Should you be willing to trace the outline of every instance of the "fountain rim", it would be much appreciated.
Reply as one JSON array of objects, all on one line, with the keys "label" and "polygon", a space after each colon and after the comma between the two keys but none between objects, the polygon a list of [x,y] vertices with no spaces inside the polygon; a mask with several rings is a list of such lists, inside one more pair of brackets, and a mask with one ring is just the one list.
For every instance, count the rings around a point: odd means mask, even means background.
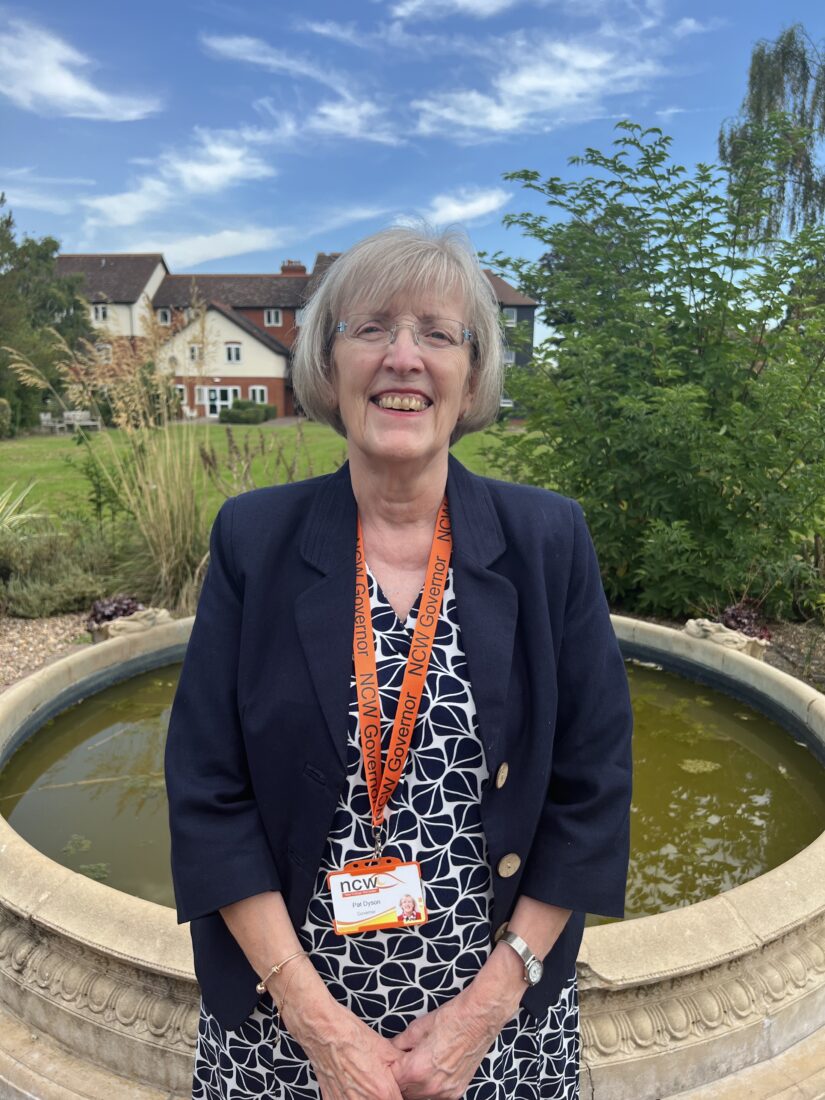
[{"label": "fountain rim", "polygon": [[[579,957],[580,980],[585,988],[622,989],[701,971],[762,949],[825,913],[825,832],[780,866],[720,895],[668,912],[586,929]],[[117,891],[54,862],[26,842],[0,816],[0,907],[73,941],[160,975],[195,982],[187,925],[178,925],[174,909]],[[821,758],[825,760],[825,696],[808,685],[756,659],[666,627],[621,616],[611,616],[624,655],[648,660],[733,694],[804,735]],[[192,617],[87,647],[41,668],[0,694],[0,761],[56,713],[111,684],[182,658],[193,621]]]}]

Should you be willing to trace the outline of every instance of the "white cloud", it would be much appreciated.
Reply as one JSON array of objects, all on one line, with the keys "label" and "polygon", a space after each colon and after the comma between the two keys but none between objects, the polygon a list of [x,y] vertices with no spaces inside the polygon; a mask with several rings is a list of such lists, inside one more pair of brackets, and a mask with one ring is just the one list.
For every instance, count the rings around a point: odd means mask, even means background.
[{"label": "white cloud", "polygon": [[420,213],[426,222],[439,226],[455,223],[470,223],[490,215],[501,209],[510,200],[511,194],[502,188],[483,188],[464,187],[450,194],[440,194],[434,197],[429,206]]},{"label": "white cloud", "polygon": [[277,124],[274,128],[260,131],[270,143],[288,143],[311,134],[329,137],[340,137],[389,145],[403,144],[404,139],[390,125],[386,116],[386,108],[378,105],[369,100],[349,96],[333,101],[324,101],[303,115],[300,122],[289,112],[278,108],[270,97],[264,97],[254,102],[254,107],[263,115],[271,117]]},{"label": "white cloud", "polygon": [[87,225],[89,230],[101,226],[129,226],[137,224],[193,194],[213,194],[246,180],[256,180],[273,176],[276,170],[264,161],[253,147],[266,139],[263,132],[250,129],[213,131],[196,127],[192,144],[184,150],[163,152],[156,160],[153,173],[142,175],[133,189],[113,194],[86,198],[81,201],[91,212]]},{"label": "white cloud", "polygon": [[635,91],[662,72],[661,64],[652,56],[644,57],[583,42],[546,39],[533,40],[530,53],[506,51],[509,58],[519,58],[494,77],[490,91],[464,89],[442,92],[414,101],[412,105],[418,112],[418,132],[426,135],[440,132],[459,136],[466,140],[532,130],[549,130],[559,125],[594,117],[605,112],[602,100],[608,96]]},{"label": "white cloud", "polygon": [[282,229],[257,226],[251,226],[241,229],[227,229],[210,234],[194,235],[178,237],[160,236],[130,242],[125,251],[138,252],[162,252],[168,264],[173,267],[188,267],[211,261],[280,247],[286,243],[286,235]]},{"label": "white cloud", "polygon": [[26,183],[64,185],[93,186],[96,181],[90,178],[82,177],[59,177],[38,175],[31,167],[5,168],[0,167],[0,178],[9,178],[19,180]]},{"label": "white cloud", "polygon": [[12,211],[19,208],[37,210],[59,215],[64,215],[70,213],[74,205],[72,201],[59,196],[40,191],[14,185],[10,188],[0,188],[0,192],[4,193],[7,205]]},{"label": "white cloud", "polygon": [[687,109],[682,107],[674,107],[660,109],[655,112],[656,116],[661,118],[667,121],[679,114],[686,113]]},{"label": "white cloud", "polygon": [[403,51],[405,55],[421,56],[430,59],[438,55],[452,55],[464,58],[481,57],[497,65],[501,63],[502,43],[499,37],[479,38],[461,34],[425,33],[417,23],[412,30],[403,21],[396,19],[388,22],[378,24],[371,30],[357,30],[353,24],[340,24],[333,21],[300,23],[297,29],[332,39],[362,49],[368,49],[376,52]]},{"label": "white cloud", "polygon": [[152,177],[143,177],[133,189],[118,193],[81,199],[82,204],[92,212],[87,224],[89,229],[100,225],[127,227],[145,220],[152,215],[168,207],[174,198],[174,191],[163,180]]},{"label": "white cloud", "polygon": [[357,47],[365,47],[369,45],[372,35],[368,32],[360,32],[353,23],[345,24],[338,23],[332,20],[314,21],[300,22],[296,25],[298,30],[304,31]]},{"label": "white cloud", "polygon": [[406,19],[414,16],[433,19],[452,14],[467,15],[479,18],[489,18],[515,6],[524,0],[396,0],[390,10],[395,18]]},{"label": "white cloud", "polygon": [[160,157],[159,168],[160,175],[171,184],[182,187],[186,192],[196,194],[217,192],[240,182],[265,178],[275,175],[275,169],[263,160],[251,146],[262,141],[262,134],[252,130],[230,131],[212,131],[202,128],[195,128],[195,145],[184,152],[166,152]]},{"label": "white cloud", "polygon": [[104,91],[93,83],[82,71],[92,64],[91,60],[64,40],[40,27],[20,19],[12,19],[0,34],[0,94],[6,95],[19,107],[41,114],[110,121],[130,121],[143,118],[159,110],[162,103],[155,97],[139,97]]},{"label": "white cloud", "polygon": [[391,212],[390,208],[375,206],[360,206],[356,205],[337,208],[322,214],[305,235],[309,237],[317,237],[342,227],[362,221],[388,217]]},{"label": "white cloud", "polygon": [[367,100],[358,100],[353,97],[319,104],[314,113],[306,119],[306,128],[312,132],[322,135],[331,135],[392,145],[403,144],[403,139],[388,124],[385,117],[385,109]]},{"label": "white cloud", "polygon": [[228,36],[202,35],[200,40],[209,53],[224,59],[259,66],[273,72],[302,77],[329,87],[343,95],[349,95],[349,82],[344,76],[327,67],[293,53],[273,47],[261,39],[245,36]]},{"label": "white cloud", "polygon": [[685,17],[678,22],[673,28],[672,34],[678,39],[690,35],[710,32],[719,29],[723,24],[723,20],[717,18],[713,18],[703,23],[691,17]]}]

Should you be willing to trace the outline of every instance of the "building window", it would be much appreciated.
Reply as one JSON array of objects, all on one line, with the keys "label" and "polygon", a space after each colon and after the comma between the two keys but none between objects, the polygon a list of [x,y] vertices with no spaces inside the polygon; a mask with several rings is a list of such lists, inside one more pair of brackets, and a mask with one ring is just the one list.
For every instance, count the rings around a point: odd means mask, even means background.
[{"label": "building window", "polygon": [[514,327],[517,322],[517,311],[515,307],[504,307],[502,311],[505,327]]},{"label": "building window", "polygon": [[107,306],[106,304],[96,304],[92,307],[93,319],[96,322],[106,321],[108,313]]},{"label": "building window", "polygon": [[171,324],[171,310],[166,308],[162,308],[157,310],[157,317],[159,325],[168,326]]},{"label": "building window", "polygon": [[280,308],[277,309],[273,308],[264,310],[264,324],[268,327],[280,327],[282,324],[282,312]]},{"label": "building window", "polygon": [[505,349],[504,354],[504,361],[505,365],[511,365],[515,363],[516,355],[515,351],[511,349]]},{"label": "building window", "polygon": [[241,362],[241,344],[232,342],[225,345],[225,349],[226,361],[229,363],[237,363]]},{"label": "building window", "polygon": [[249,399],[257,403],[266,404],[268,399],[268,392],[266,386],[253,385],[249,387]]},{"label": "building window", "polygon": [[295,310],[295,325],[299,328],[304,322],[304,312],[305,312],[303,308],[299,308]]},{"label": "building window", "polygon": [[105,343],[99,343],[95,345],[95,349],[99,362],[104,363],[111,363],[112,357],[112,348],[111,344]]},{"label": "building window", "polygon": [[206,400],[207,386],[197,385],[195,388],[195,405],[202,405],[206,404]]},{"label": "building window", "polygon": [[203,346],[200,344],[189,344],[189,360],[193,362],[203,361]]}]

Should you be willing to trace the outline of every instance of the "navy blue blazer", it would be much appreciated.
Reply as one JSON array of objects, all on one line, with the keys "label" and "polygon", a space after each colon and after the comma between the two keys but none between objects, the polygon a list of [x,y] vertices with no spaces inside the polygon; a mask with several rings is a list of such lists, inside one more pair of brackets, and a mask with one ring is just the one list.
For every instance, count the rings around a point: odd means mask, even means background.
[{"label": "navy blue blazer", "polygon": [[[178,920],[190,921],[196,972],[207,1007],[224,1027],[237,1027],[256,1006],[256,975],[220,916],[219,908],[262,891],[281,891],[296,929],[303,923],[339,795],[344,788],[354,609],[356,508],[347,464],[330,476],[244,493],[224,502],[212,528],[210,561],[171,714],[165,756]],[[522,1003],[537,1014],[555,999],[574,967],[587,912],[623,917],[628,854],[632,719],[624,666],[611,624],[594,550],[579,504],[549,491],[479,478],[450,457],[447,488],[454,542],[452,561],[457,608],[489,775],[507,761],[510,775],[500,789],[488,781],[480,803],[494,886],[490,937],[508,918],[521,893],[574,911],[548,957],[540,985],[526,990]],[[517,873],[501,876],[498,862],[509,853],[519,857]]]}]

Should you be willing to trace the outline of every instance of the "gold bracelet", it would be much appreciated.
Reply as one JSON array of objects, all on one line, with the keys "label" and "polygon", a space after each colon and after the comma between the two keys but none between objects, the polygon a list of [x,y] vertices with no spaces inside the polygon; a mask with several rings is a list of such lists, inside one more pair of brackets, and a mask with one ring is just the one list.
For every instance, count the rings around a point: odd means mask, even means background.
[{"label": "gold bracelet", "polygon": [[300,950],[287,957],[278,964],[273,965],[264,978],[256,984],[256,991],[259,995],[263,995],[268,992],[266,984],[273,975],[279,974],[286,964],[296,958],[307,955],[305,951]]},{"label": "gold bracelet", "polygon": [[[274,1041],[276,1043],[280,1040],[280,1036],[283,1029],[282,1025],[283,1021],[283,1010],[286,1003],[287,994],[295,975],[294,971],[286,983],[280,1006],[279,1007],[273,995],[273,1001],[275,1005],[277,1017],[277,1029]],[[304,951],[303,953],[304,957],[308,957]]]}]

